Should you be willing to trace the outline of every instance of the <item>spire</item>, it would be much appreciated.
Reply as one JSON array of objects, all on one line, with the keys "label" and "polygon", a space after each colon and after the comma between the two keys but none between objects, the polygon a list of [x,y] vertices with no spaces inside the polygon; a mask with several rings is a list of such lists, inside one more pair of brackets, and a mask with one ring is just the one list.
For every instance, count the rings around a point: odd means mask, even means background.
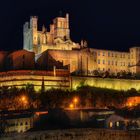
[{"label": "spire", "polygon": [[42,32],[45,33],[46,31],[45,25],[43,24],[42,28]]}]

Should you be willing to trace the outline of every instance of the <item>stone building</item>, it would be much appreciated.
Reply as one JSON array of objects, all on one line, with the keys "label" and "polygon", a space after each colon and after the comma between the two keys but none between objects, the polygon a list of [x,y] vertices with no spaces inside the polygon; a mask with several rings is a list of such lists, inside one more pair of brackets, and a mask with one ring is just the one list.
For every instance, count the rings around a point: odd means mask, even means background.
[{"label": "stone building", "polygon": [[35,69],[35,59],[34,61],[35,57],[35,54],[32,52],[30,52],[26,50],[17,50],[19,51],[15,51],[9,54],[6,58],[6,66],[8,70],[15,70],[24,69],[22,70],[27,69],[31,69],[29,70],[34,69]]},{"label": "stone building", "polygon": [[0,119],[4,120],[2,122],[4,123],[5,127],[5,133],[17,133],[15,132],[21,133],[25,132],[32,128],[33,128],[34,121],[35,117],[35,114],[27,113],[29,114],[24,114],[20,113],[22,114],[13,114],[9,115],[9,114],[6,116],[4,116]]},{"label": "stone building", "polygon": [[75,72],[76,73],[82,72],[83,74],[88,75],[92,75],[93,71],[97,70],[103,72],[108,71],[111,73],[117,73],[121,71],[123,71],[135,73],[139,73],[140,71],[140,47],[134,47],[130,48],[128,52],[123,52],[107,50],[101,50],[93,48],[87,48],[87,42],[82,40],[80,44],[73,42],[70,37],[69,20],[69,14],[65,14],[67,15],[64,17],[58,17],[53,20],[53,24],[50,25],[50,31],[47,30],[43,24],[42,31],[38,31],[38,18],[35,16],[30,18],[30,23],[28,22],[25,23],[23,28],[24,42],[23,49],[33,52],[35,52],[37,65],[41,69],[51,69],[55,66],[57,68],[61,68],[65,67],[69,68],[71,73]]},{"label": "stone building", "polygon": [[52,49],[67,50],[71,50],[74,48],[79,48],[79,45],[71,41],[70,37],[69,20],[69,14],[66,14],[66,17],[58,17],[53,20],[53,24],[50,25],[50,31],[47,30],[44,25],[42,27],[42,31],[39,31],[38,28],[38,18],[35,16],[31,17],[30,19],[30,23],[28,22],[25,23],[23,29],[23,37],[24,35],[23,44],[23,48],[26,50],[33,51],[37,54],[39,54],[45,51],[45,50]]}]

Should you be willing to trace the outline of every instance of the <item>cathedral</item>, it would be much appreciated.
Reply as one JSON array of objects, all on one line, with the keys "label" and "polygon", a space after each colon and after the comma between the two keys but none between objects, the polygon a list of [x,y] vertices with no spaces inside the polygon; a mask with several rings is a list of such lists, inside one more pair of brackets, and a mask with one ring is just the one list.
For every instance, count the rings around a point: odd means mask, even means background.
[{"label": "cathedral", "polygon": [[98,49],[94,48],[90,48],[85,40],[83,40],[79,43],[72,41],[70,36],[69,19],[69,14],[66,14],[64,18],[60,16],[55,18],[50,26],[50,29],[48,29],[43,25],[41,30],[38,29],[38,17],[34,16],[30,17],[30,21],[25,23],[23,27],[23,49],[12,52],[8,52],[0,51],[0,71],[17,70],[47,70],[52,71],[55,69],[60,70],[68,70],[71,74],[78,75],[93,76],[95,71],[102,73],[107,72],[115,74],[119,72],[123,72],[140,73],[140,47],[136,46],[130,48],[128,52],[124,52],[108,50]]},{"label": "cathedral", "polygon": [[82,40],[81,43],[76,43],[72,41],[70,37],[69,18],[69,14],[65,14],[67,15],[64,17],[57,17],[53,20],[53,24],[50,25],[50,30],[46,29],[44,25],[43,24],[42,29],[40,32],[38,29],[38,17],[34,16],[30,18],[30,22],[26,22],[24,25],[23,30],[23,37],[24,35],[23,44],[23,49],[35,53],[35,59],[37,66],[41,68],[42,69],[53,69],[54,66],[58,69],[68,68],[70,71],[70,73],[77,73],[81,72],[86,75],[92,75],[93,71],[97,70],[101,72],[103,72],[107,71],[111,73],[117,73],[121,71],[123,71],[135,73],[139,73],[140,71],[140,47],[133,47],[129,49],[129,52],[123,52],[107,50],[101,50],[93,48],[89,48],[87,42]]},{"label": "cathedral", "polygon": [[129,51],[125,52],[116,51],[100,49],[90,48],[85,40],[83,40],[79,43],[73,42],[70,37],[69,18],[69,14],[66,14],[65,18],[60,16],[55,18],[50,26],[50,29],[48,29],[43,25],[41,30],[38,29],[38,17],[34,16],[30,18],[30,22],[26,22],[23,27],[23,49],[14,51],[12,52],[0,51],[0,87],[6,86],[9,87],[15,86],[21,88],[29,84],[33,84],[36,91],[40,91],[43,83],[44,83],[45,90],[52,88],[75,89],[82,83],[84,82],[88,85],[97,87],[113,89],[120,90],[127,90],[133,88],[140,91],[140,85],[139,87],[140,80],[136,80],[104,78],[99,78],[95,73],[103,74],[107,73],[116,75],[121,72],[140,74],[140,47],[136,46],[129,48]]},{"label": "cathedral", "polygon": [[71,41],[70,37],[69,20],[69,14],[65,14],[67,15],[64,17],[58,17],[53,20],[53,24],[50,25],[50,30],[48,30],[43,24],[42,29],[42,31],[39,31],[38,28],[38,18],[35,16],[34,16],[30,18],[30,22],[26,22],[24,25],[23,30],[24,41],[23,44],[23,49],[30,51],[36,52],[34,53],[36,54],[40,54],[45,51],[48,50],[66,50],[79,49],[79,44],[77,44]]}]

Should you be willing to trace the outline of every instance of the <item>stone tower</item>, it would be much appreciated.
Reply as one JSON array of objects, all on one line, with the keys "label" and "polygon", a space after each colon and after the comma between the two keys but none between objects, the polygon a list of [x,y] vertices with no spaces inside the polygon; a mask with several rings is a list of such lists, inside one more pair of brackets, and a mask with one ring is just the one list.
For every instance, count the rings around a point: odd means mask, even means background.
[{"label": "stone tower", "polygon": [[79,44],[77,43],[72,42],[70,38],[69,20],[69,14],[66,14],[65,17],[60,17],[62,16],[56,17],[53,21],[53,22],[50,26],[50,30],[46,29],[44,24],[43,28],[42,26],[42,30],[38,30],[38,17],[34,16],[30,17],[30,22],[26,22],[23,27],[23,49],[34,52],[36,55],[39,54],[40,54],[46,50],[50,49],[61,50],[71,50],[74,48],[80,48]]},{"label": "stone tower", "polygon": [[30,23],[28,22],[25,23],[23,27],[23,39],[24,37],[23,43],[23,47],[25,50],[32,51],[35,49],[38,43],[37,27],[37,22],[38,18],[36,16],[32,16],[31,18],[30,16]]},{"label": "stone tower", "polygon": [[69,22],[69,14],[67,13],[65,17],[66,18],[60,17],[58,17],[53,20],[54,30],[54,39],[57,38],[66,39],[70,39],[70,35]]}]

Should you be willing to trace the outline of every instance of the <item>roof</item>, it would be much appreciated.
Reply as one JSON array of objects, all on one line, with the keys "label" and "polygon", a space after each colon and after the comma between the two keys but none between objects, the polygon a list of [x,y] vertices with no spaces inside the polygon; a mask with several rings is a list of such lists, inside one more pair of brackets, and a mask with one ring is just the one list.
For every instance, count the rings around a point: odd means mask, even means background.
[{"label": "roof", "polygon": [[34,116],[34,114],[32,113],[27,113],[25,114],[8,114],[1,116],[1,119],[4,120],[19,119],[26,118],[30,118]]}]

